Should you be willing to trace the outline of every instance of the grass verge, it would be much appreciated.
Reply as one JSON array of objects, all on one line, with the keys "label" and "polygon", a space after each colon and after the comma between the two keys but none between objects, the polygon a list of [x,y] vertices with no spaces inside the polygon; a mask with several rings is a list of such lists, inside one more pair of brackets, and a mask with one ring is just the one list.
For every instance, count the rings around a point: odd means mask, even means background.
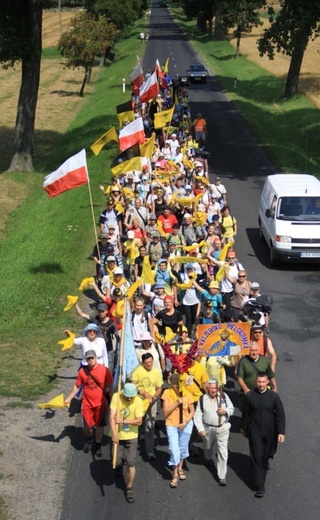
[{"label": "grass verge", "polygon": [[139,36],[144,21],[135,25],[130,38],[117,44],[116,60],[100,71],[93,94],[88,95],[85,104],[64,135],[60,137],[45,156],[36,158],[37,171],[29,175],[4,174],[14,181],[22,185],[28,194],[23,203],[11,214],[4,239],[0,242],[0,272],[2,295],[0,303],[0,358],[2,369],[0,385],[0,396],[17,397],[24,401],[31,401],[50,391],[55,383],[57,371],[63,358],[57,341],[64,337],[63,331],[67,326],[78,335],[83,324],[76,319],[74,310],[63,312],[67,294],[78,294],[82,298],[77,289],[82,278],[94,274],[94,263],[89,259],[94,245],[93,225],[87,186],[65,193],[50,200],[42,188],[43,178],[47,173],[56,169],[63,161],[83,148],[87,149],[87,157],[94,207],[95,223],[104,207],[104,197],[99,188],[99,183],[106,184],[110,176],[109,164],[118,152],[117,145],[109,144],[96,158],[90,150],[90,145],[108,129],[117,123],[115,106],[129,99],[130,90],[122,94],[122,78],[127,77],[136,63],[136,54],[142,51]]},{"label": "grass verge", "polygon": [[320,177],[320,150],[317,136],[320,132],[320,125],[319,110],[305,96],[301,95],[291,100],[283,99],[284,87],[284,82],[240,55],[239,59],[235,59],[235,50],[228,41],[215,41],[207,35],[203,35],[197,30],[195,21],[188,21],[180,9],[171,9],[177,22],[189,38],[206,63],[212,70],[216,78],[223,87],[228,97],[242,114],[261,143],[265,147],[275,164],[283,171],[310,173]]}]

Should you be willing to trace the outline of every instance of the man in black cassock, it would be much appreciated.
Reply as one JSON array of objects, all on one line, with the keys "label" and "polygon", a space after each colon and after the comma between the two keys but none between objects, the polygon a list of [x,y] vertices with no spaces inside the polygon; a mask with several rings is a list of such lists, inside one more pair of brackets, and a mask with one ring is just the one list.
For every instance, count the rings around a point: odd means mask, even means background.
[{"label": "man in black cassock", "polygon": [[264,483],[265,485],[266,473],[270,470],[269,463],[269,458],[272,458],[276,451],[277,443],[283,443],[285,439],[285,415],[284,408],[278,393],[267,388],[269,381],[266,372],[258,372],[256,378],[256,388],[246,393],[245,398],[245,406],[241,421],[241,433],[249,438],[250,455],[253,472],[253,478],[256,489],[255,497],[259,498],[263,497],[265,490]]}]

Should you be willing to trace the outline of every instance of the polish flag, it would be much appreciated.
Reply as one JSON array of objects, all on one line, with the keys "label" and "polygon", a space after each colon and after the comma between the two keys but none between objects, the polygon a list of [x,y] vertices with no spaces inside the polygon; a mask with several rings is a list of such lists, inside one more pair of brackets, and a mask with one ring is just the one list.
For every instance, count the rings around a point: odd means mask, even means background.
[{"label": "polish flag", "polygon": [[158,58],[156,61],[155,70],[157,74],[158,77],[161,78],[163,77],[162,69],[160,65]]},{"label": "polish flag", "polygon": [[45,177],[43,187],[50,197],[54,197],[64,192],[78,187],[89,182],[85,148],[77,154],[71,157],[66,161],[55,171]]},{"label": "polish flag", "polygon": [[132,84],[132,88],[135,95],[138,95],[139,91],[139,88],[142,86],[143,82],[143,68],[141,62],[137,64],[137,65],[133,70],[130,75],[131,82]]},{"label": "polish flag", "polygon": [[145,142],[145,138],[144,127],[142,117],[139,117],[127,125],[119,131],[119,147],[121,152],[132,146],[136,144],[142,144]]},{"label": "polish flag", "polygon": [[153,99],[158,96],[159,90],[159,88],[156,70],[142,86],[139,91],[139,100],[141,103],[146,102]]}]

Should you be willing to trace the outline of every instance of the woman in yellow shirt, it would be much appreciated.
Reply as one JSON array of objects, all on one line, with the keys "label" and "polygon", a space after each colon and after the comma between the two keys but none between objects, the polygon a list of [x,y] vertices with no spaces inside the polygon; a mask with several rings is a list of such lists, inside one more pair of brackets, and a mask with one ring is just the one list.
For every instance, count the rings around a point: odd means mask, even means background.
[{"label": "woman in yellow shirt", "polygon": [[193,427],[193,418],[195,411],[192,395],[184,389],[180,393],[179,386],[179,375],[175,373],[170,376],[170,388],[166,389],[162,395],[163,405],[163,409],[165,417],[165,422],[169,445],[170,458],[169,463],[173,470],[173,476],[169,486],[172,488],[177,488],[179,479],[185,480],[186,476],[182,468],[184,459],[189,456],[188,446]]}]

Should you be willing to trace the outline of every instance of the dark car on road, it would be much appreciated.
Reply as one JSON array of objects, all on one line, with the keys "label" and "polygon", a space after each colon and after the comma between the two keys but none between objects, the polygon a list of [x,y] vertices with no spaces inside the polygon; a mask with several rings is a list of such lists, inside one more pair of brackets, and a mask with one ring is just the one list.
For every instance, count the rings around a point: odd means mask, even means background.
[{"label": "dark car on road", "polygon": [[199,82],[206,83],[207,77],[207,72],[208,72],[202,64],[191,64],[187,70],[187,75],[189,84],[190,83],[195,82]]}]

